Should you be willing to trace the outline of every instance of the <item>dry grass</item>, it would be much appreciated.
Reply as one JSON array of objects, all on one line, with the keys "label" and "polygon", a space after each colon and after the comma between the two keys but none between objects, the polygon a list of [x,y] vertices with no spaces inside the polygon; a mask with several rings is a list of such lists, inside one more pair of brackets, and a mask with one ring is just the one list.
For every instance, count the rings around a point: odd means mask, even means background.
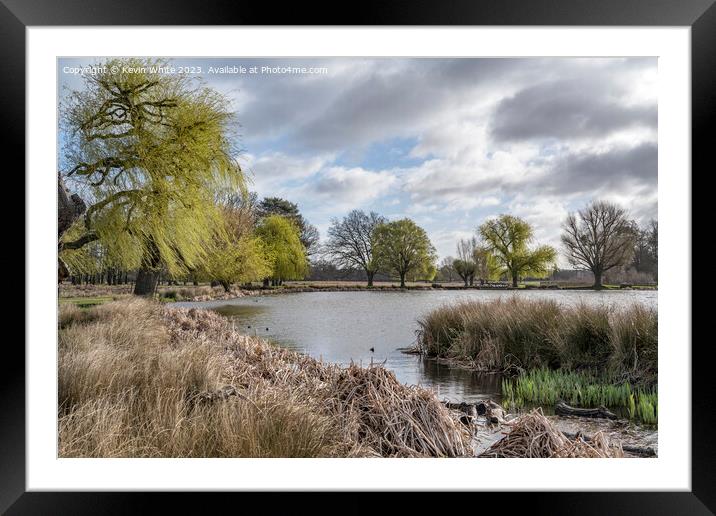
[{"label": "dry grass", "polygon": [[116,285],[108,285],[102,284],[94,285],[90,284],[84,285],[73,285],[70,283],[61,283],[58,288],[60,298],[102,297],[103,296],[109,297],[116,296],[128,295],[132,293],[134,287],[130,284]]},{"label": "dry grass", "polygon": [[582,369],[587,368],[627,375],[633,380],[655,381],[657,370],[657,311],[637,304],[625,309],[612,309],[608,306],[591,306],[584,304],[573,306],[563,306],[553,300],[527,300],[513,297],[491,301],[466,301],[438,308],[419,320],[418,341],[419,350],[427,355],[469,361],[478,369],[495,370],[546,368]]},{"label": "dry grass", "polygon": [[579,437],[573,440],[568,438],[560,431],[545,417],[540,409],[536,409],[531,412],[523,415],[508,424],[510,428],[506,436],[494,444],[479,457],[498,458],[603,458],[623,457],[623,452],[620,444],[613,445],[605,434],[598,432],[587,441]]},{"label": "dry grass", "polygon": [[[134,299],[118,301],[80,312],[72,307],[61,307],[59,341],[59,435],[60,457],[305,457],[328,456],[471,456],[470,431],[459,422],[460,414],[447,409],[431,391],[399,384],[392,372],[378,366],[340,368],[272,345],[260,339],[240,335],[218,314],[200,310],[171,309],[150,301]],[[231,394],[224,397],[208,395],[231,385]]]}]

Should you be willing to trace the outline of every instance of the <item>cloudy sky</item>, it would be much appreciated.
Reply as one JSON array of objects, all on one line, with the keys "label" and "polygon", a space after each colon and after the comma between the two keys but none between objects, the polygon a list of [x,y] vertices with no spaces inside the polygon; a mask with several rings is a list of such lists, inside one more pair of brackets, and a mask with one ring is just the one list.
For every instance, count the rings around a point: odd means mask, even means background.
[{"label": "cloudy sky", "polygon": [[[376,211],[392,219],[410,217],[426,229],[441,258],[455,253],[456,240],[470,236],[483,220],[502,213],[518,215],[534,225],[536,242],[559,246],[560,226],[567,214],[595,198],[612,200],[628,208],[634,218],[642,222],[657,216],[657,58],[439,59],[351,58],[226,59],[175,59],[172,64],[200,66],[205,82],[232,97],[239,124],[241,162],[259,196],[280,196],[297,203],[307,219],[325,235],[331,219],[356,208]],[[60,94],[81,84],[78,76],[62,72],[64,66],[93,63],[97,59],[59,60]],[[324,69],[316,73],[275,73],[275,67]],[[237,73],[213,73],[210,67],[245,67]]]}]

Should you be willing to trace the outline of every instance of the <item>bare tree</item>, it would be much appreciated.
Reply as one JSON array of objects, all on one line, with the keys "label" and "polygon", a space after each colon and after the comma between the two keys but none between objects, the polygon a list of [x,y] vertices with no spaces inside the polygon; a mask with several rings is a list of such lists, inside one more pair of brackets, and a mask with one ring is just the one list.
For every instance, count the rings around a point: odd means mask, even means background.
[{"label": "bare tree", "polygon": [[651,219],[649,225],[649,239],[648,237],[649,248],[653,263],[653,275],[655,280],[658,280],[658,221],[655,219]]},{"label": "bare tree", "polygon": [[594,288],[598,289],[602,288],[602,277],[605,272],[611,269],[628,263],[632,257],[634,246],[634,232],[627,217],[627,212],[618,205],[604,201],[594,201],[576,214],[572,213],[567,218],[563,226],[564,232],[561,239],[567,253],[567,257],[570,263],[579,268],[592,271],[594,275]]},{"label": "bare tree", "polygon": [[453,267],[454,258],[451,256],[447,256],[440,261],[439,268],[439,272],[442,280],[446,280],[449,282],[453,282],[453,275],[455,271]]},{"label": "bare tree", "polygon": [[476,270],[476,264],[474,259],[477,246],[477,241],[474,237],[469,239],[460,239],[457,244],[457,258],[453,262],[453,267],[456,272],[464,282],[465,287],[474,283],[474,277]]},{"label": "bare tree", "polygon": [[324,253],[331,263],[342,269],[361,269],[365,271],[367,278],[368,286],[372,286],[374,276],[378,269],[373,256],[373,232],[376,226],[386,222],[385,218],[374,212],[367,214],[360,210],[353,210],[341,220],[334,219],[328,231],[328,240],[324,248]]}]

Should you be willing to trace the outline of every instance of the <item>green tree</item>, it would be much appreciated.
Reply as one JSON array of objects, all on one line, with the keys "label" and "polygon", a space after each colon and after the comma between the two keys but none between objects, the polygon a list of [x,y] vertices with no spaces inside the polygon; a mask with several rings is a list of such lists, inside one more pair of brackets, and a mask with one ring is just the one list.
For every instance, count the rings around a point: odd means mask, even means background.
[{"label": "green tree", "polygon": [[533,237],[533,229],[527,222],[517,217],[503,214],[482,224],[478,230],[488,250],[493,256],[499,271],[511,277],[513,287],[517,287],[519,278],[528,275],[539,277],[547,276],[556,259],[556,251],[551,246],[543,245],[532,249],[528,247]]},{"label": "green tree", "polygon": [[262,279],[272,274],[272,259],[263,240],[254,233],[254,216],[250,195],[242,195],[224,194],[218,196],[221,208],[227,239],[216,239],[210,251],[208,259],[199,275],[220,283],[226,291],[230,291],[231,284],[237,282],[249,282]]},{"label": "green tree", "polygon": [[187,75],[162,73],[158,68],[166,63],[136,59],[114,59],[100,64],[100,74],[83,76],[85,89],[72,92],[62,111],[62,122],[67,145],[63,161],[69,176],[74,178],[86,192],[87,208],[81,221],[63,235],[59,247],[61,257],[70,267],[88,242],[101,241],[110,260],[126,269],[139,269],[134,294],[153,294],[161,268],[173,277],[204,267],[215,240],[224,238],[220,211],[214,203],[214,192],[219,186],[243,189],[243,175],[236,161],[229,129],[234,121],[227,98]]},{"label": "green tree", "polygon": [[397,275],[400,279],[400,286],[405,288],[405,279],[407,275],[417,278],[433,279],[436,269],[434,264],[437,259],[437,254],[425,231],[408,218],[380,224],[375,227],[373,238],[373,254],[379,269]]},{"label": "green tree", "polygon": [[498,279],[501,273],[501,268],[496,258],[487,245],[477,245],[473,250],[473,261],[475,264],[475,274],[482,284],[482,282]]},{"label": "green tree", "polygon": [[261,219],[270,215],[279,215],[293,221],[299,229],[301,241],[305,249],[307,256],[311,256],[317,251],[320,236],[318,229],[307,221],[300,212],[297,204],[278,197],[266,197],[257,205],[257,217]]},{"label": "green tree", "polygon": [[256,234],[263,242],[266,254],[271,258],[271,274],[263,279],[266,286],[271,279],[275,284],[280,284],[285,280],[303,279],[308,272],[308,262],[304,247],[300,239],[300,230],[293,221],[279,215],[269,215],[261,220],[256,230]]}]

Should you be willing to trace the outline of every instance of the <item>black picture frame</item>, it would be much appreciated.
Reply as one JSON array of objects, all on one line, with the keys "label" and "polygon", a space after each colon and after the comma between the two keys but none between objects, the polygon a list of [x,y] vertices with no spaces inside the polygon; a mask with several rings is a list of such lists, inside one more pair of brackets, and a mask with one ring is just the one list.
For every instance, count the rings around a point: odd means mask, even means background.
[{"label": "black picture frame", "polygon": [[[267,2],[224,0],[197,2],[170,0],[114,0],[0,0],[0,61],[5,79],[0,84],[0,116],[7,131],[2,145],[6,155],[22,156],[15,170],[24,169],[25,128],[25,30],[27,26],[142,25],[463,25],[691,26],[692,117],[692,182],[697,170],[704,176],[711,161],[716,107],[716,0],[514,0],[392,1],[366,0],[357,4],[304,4],[286,10]],[[707,339],[692,347],[692,492],[550,493],[500,494],[501,504],[530,503],[530,512],[554,514],[711,514],[716,512],[716,461],[711,436],[714,406],[710,378],[709,343]],[[0,382],[0,464],[0,510],[9,514],[86,514],[145,513],[151,501],[167,502],[167,495],[140,493],[75,493],[25,492],[25,354],[14,339],[7,339]],[[226,504],[229,493],[190,499],[179,492],[170,498],[181,505],[180,513],[211,510],[208,504]],[[480,500],[467,502],[469,510],[484,510],[498,498],[480,493]],[[340,512],[357,512],[370,508],[363,500]],[[423,503],[425,496],[415,495],[412,502]],[[246,493],[238,494],[246,504]],[[18,189],[25,190],[21,179]],[[673,171],[686,175],[690,171]]]}]

